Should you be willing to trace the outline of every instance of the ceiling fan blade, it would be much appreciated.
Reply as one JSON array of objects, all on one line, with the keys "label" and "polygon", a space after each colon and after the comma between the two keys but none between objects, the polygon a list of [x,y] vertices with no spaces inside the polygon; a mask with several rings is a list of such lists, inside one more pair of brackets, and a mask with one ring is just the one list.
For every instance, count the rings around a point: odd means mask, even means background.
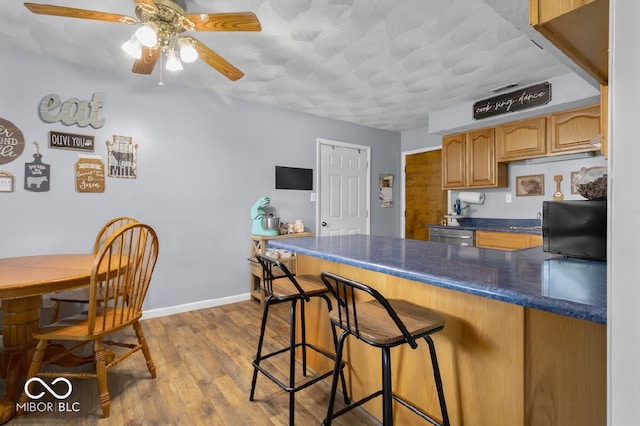
[{"label": "ceiling fan blade", "polygon": [[255,14],[251,12],[242,12],[238,13],[225,13],[203,14],[188,14],[183,16],[193,23],[195,27],[194,31],[261,31],[261,26]]},{"label": "ceiling fan blade", "polygon": [[76,18],[120,23],[133,24],[139,23],[139,21],[135,18],[125,15],[82,9],[68,7],[28,3],[23,4],[32,12],[36,14],[49,15]]},{"label": "ceiling fan blade", "polygon": [[243,77],[244,73],[224,59],[199,41],[191,37],[190,38],[195,48],[199,55],[200,59],[201,59],[214,68],[230,80],[234,81]]},{"label": "ceiling fan blade", "polygon": [[132,72],[139,74],[144,74],[148,75],[151,74],[154,68],[157,61],[160,56],[162,49],[159,47],[150,48],[142,45],[142,53],[141,58],[136,60],[132,68]]}]

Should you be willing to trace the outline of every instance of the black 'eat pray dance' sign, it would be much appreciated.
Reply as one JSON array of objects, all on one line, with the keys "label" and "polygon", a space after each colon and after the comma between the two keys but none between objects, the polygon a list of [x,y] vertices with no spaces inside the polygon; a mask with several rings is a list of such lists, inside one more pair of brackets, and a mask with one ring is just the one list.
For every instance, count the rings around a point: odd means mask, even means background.
[{"label": "black 'eat pray dance' sign", "polygon": [[507,113],[525,109],[546,104],[551,101],[551,84],[547,82],[517,90],[516,91],[479,101],[474,104],[473,109],[473,119],[480,119]]}]

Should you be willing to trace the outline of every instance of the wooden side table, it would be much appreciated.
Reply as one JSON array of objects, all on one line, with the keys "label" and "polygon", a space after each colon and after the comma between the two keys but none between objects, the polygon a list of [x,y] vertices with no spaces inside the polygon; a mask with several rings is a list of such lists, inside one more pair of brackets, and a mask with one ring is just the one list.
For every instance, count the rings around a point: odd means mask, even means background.
[{"label": "wooden side table", "polygon": [[[274,236],[254,235],[250,235],[251,244],[250,269],[250,288],[251,298],[259,302],[261,306],[264,304],[264,289],[262,269],[260,265],[255,258],[255,253],[265,254],[268,241],[273,239],[311,237],[315,234],[308,232],[288,234]],[[296,256],[292,252],[292,256],[287,258],[279,258],[278,260],[285,264],[292,274],[296,274]]]}]

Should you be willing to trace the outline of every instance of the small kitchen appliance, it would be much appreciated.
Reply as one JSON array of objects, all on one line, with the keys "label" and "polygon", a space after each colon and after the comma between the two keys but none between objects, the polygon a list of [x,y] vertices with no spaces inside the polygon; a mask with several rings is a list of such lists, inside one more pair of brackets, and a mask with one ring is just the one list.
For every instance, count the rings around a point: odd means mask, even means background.
[{"label": "small kitchen appliance", "polygon": [[543,201],[543,219],[542,224],[543,248],[545,252],[560,254],[570,257],[582,258],[594,260],[606,260],[607,218],[607,201],[571,200],[562,201]]},{"label": "small kitchen appliance", "polygon": [[275,218],[271,215],[268,215],[264,209],[270,205],[270,199],[267,197],[261,197],[251,208],[250,212],[252,220],[252,235],[276,236],[279,235],[278,226],[279,228],[279,218]]}]

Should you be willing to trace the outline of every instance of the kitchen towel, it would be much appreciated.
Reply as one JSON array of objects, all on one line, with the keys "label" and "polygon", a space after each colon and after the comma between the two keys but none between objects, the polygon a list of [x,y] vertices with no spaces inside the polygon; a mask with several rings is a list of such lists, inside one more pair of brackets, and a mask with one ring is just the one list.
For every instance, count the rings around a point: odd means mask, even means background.
[{"label": "kitchen towel", "polygon": [[485,199],[485,195],[484,193],[474,192],[460,192],[458,195],[458,199],[462,202],[469,204],[483,204]]}]

